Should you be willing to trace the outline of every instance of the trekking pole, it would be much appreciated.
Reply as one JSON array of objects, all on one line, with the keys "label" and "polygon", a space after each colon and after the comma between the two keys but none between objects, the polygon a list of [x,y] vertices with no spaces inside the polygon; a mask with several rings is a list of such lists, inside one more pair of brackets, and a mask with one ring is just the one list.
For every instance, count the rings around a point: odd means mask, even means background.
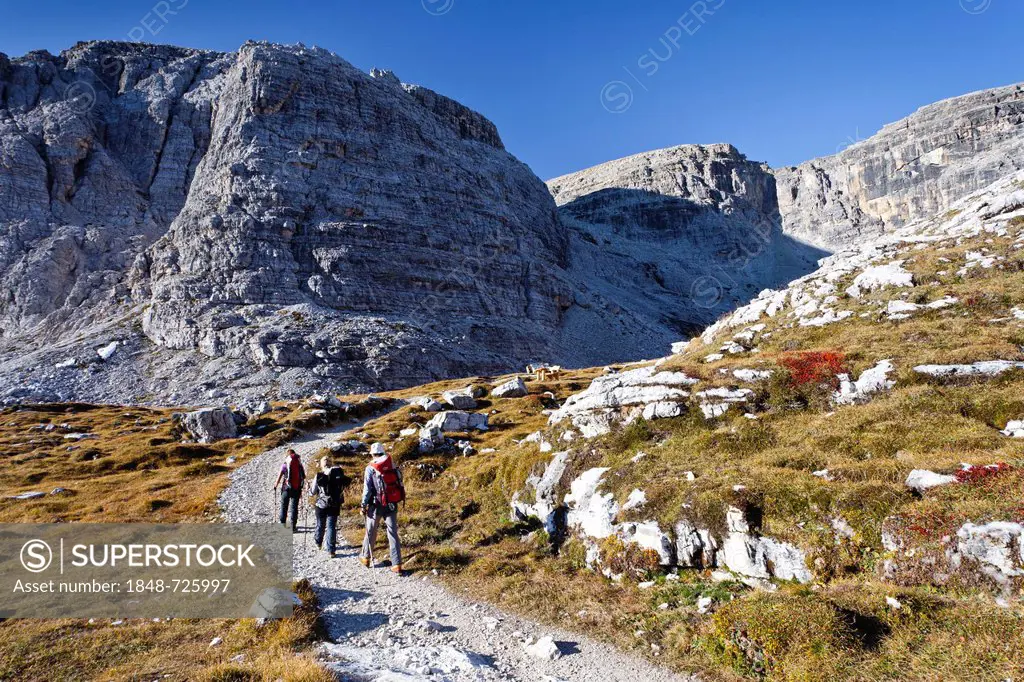
[{"label": "trekking pole", "polygon": [[300,501],[303,505],[304,511],[304,519],[303,523],[305,528],[303,535],[303,542],[304,548],[308,546],[309,524],[308,525],[309,508],[308,501],[303,499],[305,497],[304,490],[305,485],[300,490]]},{"label": "trekking pole", "polygon": [[373,577],[375,586],[377,582],[374,570],[373,547],[367,526],[367,522],[369,521],[369,515],[364,512],[364,529],[367,547],[368,547],[368,567]]}]

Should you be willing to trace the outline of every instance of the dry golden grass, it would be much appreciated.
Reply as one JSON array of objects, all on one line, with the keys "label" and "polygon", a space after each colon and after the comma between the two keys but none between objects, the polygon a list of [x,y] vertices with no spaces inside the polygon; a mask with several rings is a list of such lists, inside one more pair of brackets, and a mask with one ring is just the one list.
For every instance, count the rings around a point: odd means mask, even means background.
[{"label": "dry golden grass", "polygon": [[[305,410],[297,406],[281,406],[254,425],[267,435],[249,440],[236,439],[209,445],[183,444],[174,432],[169,409],[63,404],[0,411],[0,522],[210,522],[218,515],[216,499],[227,483],[227,473],[252,455],[292,438]],[[297,587],[305,603],[291,620],[273,621],[258,629],[254,620],[130,620],[117,627],[102,619],[92,625],[82,620],[7,620],[0,623],[0,680],[128,680],[164,678],[171,680],[293,680],[297,682],[326,682],[332,679],[312,658],[308,648],[318,637],[316,600],[307,584]],[[67,492],[30,500],[15,500],[8,497],[30,491],[50,492],[61,487]],[[93,434],[87,439],[66,439],[65,434]],[[219,636],[225,641],[212,649],[210,641]],[[239,663],[230,660],[241,653],[245,658]]]}]

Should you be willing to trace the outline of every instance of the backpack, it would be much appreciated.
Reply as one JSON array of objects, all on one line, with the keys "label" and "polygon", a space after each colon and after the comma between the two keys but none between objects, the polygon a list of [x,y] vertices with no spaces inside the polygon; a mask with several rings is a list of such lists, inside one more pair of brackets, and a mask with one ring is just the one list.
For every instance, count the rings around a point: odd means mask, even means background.
[{"label": "backpack", "polygon": [[394,467],[390,457],[386,457],[384,461],[371,463],[371,467],[375,470],[378,496],[377,503],[381,506],[386,506],[396,505],[405,500],[405,492],[399,472]]},{"label": "backpack", "polygon": [[301,490],[305,476],[300,457],[290,457],[288,463],[288,475],[286,485],[293,490]]},{"label": "backpack", "polygon": [[340,507],[344,500],[343,494],[343,490],[345,483],[343,471],[340,467],[335,466],[331,468],[326,476],[326,489],[327,507],[336,508]]},{"label": "backpack", "polygon": [[319,472],[316,476],[315,490],[316,494],[312,501],[313,505],[320,509],[339,509],[344,500],[343,495],[343,489],[346,482],[343,472],[340,467],[332,467],[328,473]]}]

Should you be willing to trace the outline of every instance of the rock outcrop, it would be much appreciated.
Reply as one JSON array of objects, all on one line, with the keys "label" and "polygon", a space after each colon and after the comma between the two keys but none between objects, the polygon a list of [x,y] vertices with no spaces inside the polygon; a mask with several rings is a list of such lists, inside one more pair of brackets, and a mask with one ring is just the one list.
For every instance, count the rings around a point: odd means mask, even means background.
[{"label": "rock outcrop", "polygon": [[969,94],[925,106],[910,116],[884,127],[878,134],[858,142],[832,156],[811,160],[796,167],[775,169],[779,203],[785,234],[832,251],[890,231],[914,220],[938,215],[958,200],[1024,167],[1024,85],[1013,85]]},{"label": "rock outcrop", "polygon": [[590,438],[607,433],[616,425],[632,421],[642,416],[648,419],[663,418],[678,416],[686,410],[685,403],[690,394],[688,389],[698,381],[682,372],[658,371],[656,367],[650,366],[618,373],[608,374],[594,379],[586,390],[569,397],[561,407],[550,415],[550,424],[558,424],[567,421],[580,431],[584,437]]}]

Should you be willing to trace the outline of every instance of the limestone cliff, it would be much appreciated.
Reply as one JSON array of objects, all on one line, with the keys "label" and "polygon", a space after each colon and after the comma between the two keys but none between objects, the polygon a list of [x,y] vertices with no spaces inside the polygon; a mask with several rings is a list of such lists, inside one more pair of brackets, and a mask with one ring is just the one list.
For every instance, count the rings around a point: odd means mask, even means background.
[{"label": "limestone cliff", "polygon": [[[5,292],[0,302],[3,372],[31,393],[34,367],[74,358],[64,397],[194,396],[197,383],[287,393],[312,391],[320,382],[357,389],[410,384],[445,375],[501,369],[558,353],[552,339],[573,294],[563,279],[569,240],[543,182],[504,149],[495,126],[475,111],[423,87],[402,84],[390,71],[362,72],[326,50],[248,43],[232,55],[146,44],[83,43],[57,56],[40,51],[0,63],[0,273]],[[110,362],[126,364],[121,372],[105,372],[92,351],[116,339],[121,345]]]},{"label": "limestone cliff", "polygon": [[892,230],[916,219],[928,217],[947,209],[953,202],[1024,167],[1024,85],[1013,85],[969,94],[925,106],[907,118],[884,127],[879,133],[836,154],[775,171],[785,234],[833,250]]},{"label": "limestone cliff", "polygon": [[[730,145],[686,145],[634,155],[548,181],[564,222],[573,228],[572,268],[589,288],[575,299],[584,302],[591,296],[646,320],[646,326],[659,325],[665,343],[681,338],[756,295],[763,288],[777,286],[807,272],[825,252],[801,244],[782,233],[774,178],[766,165],[750,161]],[[647,333],[658,336],[658,329]]]}]

